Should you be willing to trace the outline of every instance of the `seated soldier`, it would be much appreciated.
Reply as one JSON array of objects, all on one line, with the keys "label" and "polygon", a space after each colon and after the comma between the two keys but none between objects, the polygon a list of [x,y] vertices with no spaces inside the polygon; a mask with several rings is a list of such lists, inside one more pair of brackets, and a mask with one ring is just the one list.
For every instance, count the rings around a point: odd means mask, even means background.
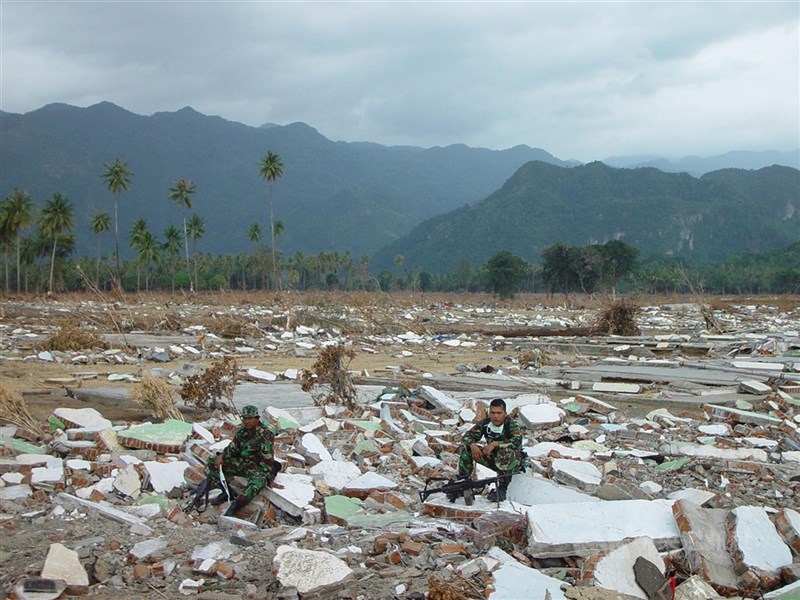
[{"label": "seated soldier", "polygon": [[[522,431],[517,421],[508,416],[504,399],[492,399],[488,417],[477,423],[463,436],[458,469],[459,477],[471,477],[475,461],[494,470],[500,477],[497,488],[489,493],[488,500],[493,502],[505,500],[508,487],[512,474],[522,471]],[[485,440],[486,444],[480,444],[481,440]]]},{"label": "seated soldier", "polygon": [[[227,481],[231,482],[234,476],[246,477],[248,483],[243,493],[235,498],[225,513],[226,516],[232,516],[251,501],[258,493],[272,481],[279,470],[275,461],[273,448],[274,436],[273,432],[261,422],[257,407],[250,405],[243,407],[241,414],[242,424],[238,429],[234,438],[221,454],[210,457],[207,464],[211,488],[221,487],[220,466]],[[222,494],[212,500],[211,505],[218,505],[230,499],[223,489]]]}]

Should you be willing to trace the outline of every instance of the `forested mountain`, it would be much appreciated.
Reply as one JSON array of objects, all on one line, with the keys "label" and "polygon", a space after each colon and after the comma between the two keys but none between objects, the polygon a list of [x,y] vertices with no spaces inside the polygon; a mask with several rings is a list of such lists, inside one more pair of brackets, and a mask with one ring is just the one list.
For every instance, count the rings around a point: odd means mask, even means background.
[{"label": "forested mountain", "polygon": [[[101,177],[105,164],[119,157],[133,172],[130,191],[119,195],[120,235],[125,240],[135,219],[145,218],[151,231],[159,237],[168,225],[181,226],[181,209],[169,200],[169,188],[180,177],[192,179],[198,188],[192,199],[194,209],[206,222],[206,232],[197,244],[200,252],[233,253],[254,248],[246,236],[250,223],[259,222],[268,241],[268,184],[259,177],[259,162],[268,150],[278,154],[284,165],[284,175],[273,184],[275,218],[286,225],[277,247],[285,254],[327,251],[349,252],[355,257],[372,252],[409,231],[424,219],[479,200],[495,190],[523,164],[532,159],[567,165],[543,150],[522,146],[500,151],[472,148],[462,145],[425,149],[417,147],[388,147],[372,143],[333,142],[305,123],[252,127],[201,114],[190,108],[143,117],[106,102],[85,109],[57,103],[23,115],[0,112],[2,151],[0,158],[0,197],[5,197],[16,188],[26,189],[39,207],[57,191],[68,197],[75,206],[77,253],[94,255],[95,239],[89,228],[89,215],[100,208],[113,212],[113,198]],[[126,243],[122,244],[123,256],[130,256]]]},{"label": "forested mountain", "polygon": [[599,162],[567,169],[535,160],[522,166],[501,188],[481,202],[431,219],[377,253],[370,266],[375,270],[393,269],[395,257],[402,254],[404,263],[432,273],[454,272],[463,259],[476,266],[503,249],[532,262],[539,262],[543,248],[559,242],[577,246],[621,240],[640,249],[642,255],[661,254],[682,256],[698,262],[721,260],[736,252],[772,250],[800,239],[800,170],[776,165],[755,171],[728,169],[709,173],[698,179],[686,174],[665,173],[654,168],[616,169]]}]

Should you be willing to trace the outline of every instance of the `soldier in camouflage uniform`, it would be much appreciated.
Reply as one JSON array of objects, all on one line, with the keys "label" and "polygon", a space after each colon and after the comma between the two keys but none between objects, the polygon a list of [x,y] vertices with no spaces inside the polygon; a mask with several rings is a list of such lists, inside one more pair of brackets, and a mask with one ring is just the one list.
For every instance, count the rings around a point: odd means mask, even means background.
[{"label": "soldier in camouflage uniform", "polygon": [[[490,493],[488,500],[493,501],[505,501],[506,493],[512,474],[522,471],[522,430],[516,421],[508,416],[504,399],[493,399],[490,404],[489,417],[477,423],[463,436],[458,468],[459,477],[471,477],[475,461],[492,469],[500,475],[509,475],[500,479],[497,489]],[[487,442],[483,445],[479,443],[483,438]]]},{"label": "soldier in camouflage uniform", "polygon": [[[210,457],[207,465],[211,488],[221,487],[219,469],[221,465],[227,482],[237,475],[246,478],[248,482],[244,492],[235,498],[226,512],[227,517],[233,515],[247,504],[265,487],[273,480],[276,474],[273,445],[274,433],[261,422],[257,407],[249,405],[244,407],[241,412],[242,424],[238,429],[233,440],[224,450],[222,454]],[[229,499],[224,491],[221,495],[212,500],[213,505],[221,504]]]}]

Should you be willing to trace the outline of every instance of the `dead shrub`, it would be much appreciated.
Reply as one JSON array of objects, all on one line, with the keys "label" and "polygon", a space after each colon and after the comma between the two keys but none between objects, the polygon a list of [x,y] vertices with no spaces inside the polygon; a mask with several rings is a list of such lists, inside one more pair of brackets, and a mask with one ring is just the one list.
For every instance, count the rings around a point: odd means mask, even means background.
[{"label": "dead shrub", "polygon": [[249,322],[243,319],[232,316],[226,315],[221,316],[213,315],[211,319],[206,322],[207,329],[213,333],[223,338],[231,339],[239,337],[251,336],[257,333],[261,333],[255,324]]},{"label": "dead shrub", "polygon": [[235,360],[225,356],[222,361],[215,362],[201,374],[187,377],[180,390],[180,396],[185,404],[192,405],[200,410],[219,410],[233,414],[239,413],[233,402],[233,397],[238,377],[239,367]]},{"label": "dead shrub", "polygon": [[457,572],[452,572],[446,578],[439,574],[433,574],[428,577],[428,592],[426,598],[429,600],[476,600],[484,598],[485,581],[479,585]]},{"label": "dead shrub", "polygon": [[0,422],[5,422],[16,426],[21,429],[31,433],[37,438],[41,437],[44,433],[43,427],[31,414],[21,394],[9,390],[0,384]]},{"label": "dead shrub", "polygon": [[313,371],[303,370],[301,376],[301,386],[303,391],[310,392],[316,405],[320,406],[329,404],[342,405],[351,410],[357,408],[357,397],[355,387],[348,368],[350,363],[355,356],[355,350],[340,344],[335,344],[320,349],[318,358],[312,367]]},{"label": "dead shrub", "polygon": [[183,416],[176,407],[172,387],[165,380],[149,375],[145,375],[140,383],[132,386],[130,394],[132,399],[139,404],[148,407],[152,412],[153,416],[163,420],[167,419],[184,420]]},{"label": "dead shrub", "polygon": [[179,331],[183,329],[184,325],[180,316],[174,313],[168,313],[157,323],[156,323],[153,329],[159,331]]},{"label": "dead shrub", "polygon": [[593,333],[598,334],[602,334],[628,336],[636,336],[640,334],[640,330],[636,324],[635,318],[639,311],[639,307],[633,302],[623,298],[614,300],[602,309],[596,319],[593,326]]},{"label": "dead shrub", "polygon": [[93,348],[100,348],[105,349],[109,348],[109,344],[94,334],[83,330],[75,320],[71,319],[62,323],[58,331],[47,339],[41,346],[41,349],[51,351],[78,351]]}]

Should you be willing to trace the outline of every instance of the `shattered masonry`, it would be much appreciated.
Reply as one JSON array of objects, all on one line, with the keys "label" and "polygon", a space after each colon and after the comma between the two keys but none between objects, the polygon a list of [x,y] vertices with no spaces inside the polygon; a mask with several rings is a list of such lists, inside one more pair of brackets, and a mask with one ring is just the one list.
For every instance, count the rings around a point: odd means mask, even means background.
[{"label": "shattered masonry", "polygon": [[[198,307],[184,306],[140,334],[127,333],[123,350],[116,333],[103,336],[113,347],[79,352],[37,351],[35,345],[55,329],[45,316],[31,327],[10,319],[0,322],[0,366],[22,361],[65,364],[71,375],[41,382],[85,395],[127,397],[127,389],[95,387],[89,366],[114,366],[108,380],[137,382],[143,370],[175,384],[199,370],[200,360],[234,357],[243,365],[235,403],[256,405],[276,431],[276,455],[285,465],[275,482],[234,517],[222,517],[226,504],[200,512],[183,510],[204,476],[202,465],[235,434],[236,421],[219,415],[146,423],[112,422],[92,407],[55,409],[45,441],[7,424],[0,429],[0,581],[7,597],[32,598],[48,589],[53,598],[69,595],[155,597],[228,593],[233,597],[420,598],[443,588],[495,599],[612,597],[660,598],[674,576],[675,598],[795,598],[800,592],[800,311],[764,306],[737,306],[716,315],[726,334],[705,333],[701,308],[693,303],[644,307],[638,320],[642,336],[581,338],[487,335],[493,328],[580,327],[590,320],[585,312],[536,308],[515,313],[487,307],[443,305],[387,309],[384,321],[399,324],[406,334],[372,329],[354,313],[321,306],[314,312],[321,323],[347,319],[355,324],[346,337],[337,326],[300,325],[282,329],[291,320],[279,310],[256,306],[207,309],[233,328],[235,319],[257,325],[238,329],[233,339],[191,322]],[[479,494],[471,506],[436,493],[421,503],[418,494],[429,476],[454,476],[460,435],[484,414],[492,397],[503,397],[526,431],[527,472],[514,476],[506,501],[495,505]],[[297,383],[300,367],[273,372],[247,362],[269,355],[310,356],[321,345],[345,341],[362,353],[387,353],[401,363],[358,375],[359,409],[316,405]],[[448,372],[420,372],[412,366],[415,355],[457,356],[457,352],[483,348],[493,357],[491,364],[458,364]],[[62,310],[103,310],[86,304]],[[418,381],[415,387],[398,387],[399,381]],[[430,334],[437,326],[454,334]],[[479,466],[478,478],[493,475]]]}]

